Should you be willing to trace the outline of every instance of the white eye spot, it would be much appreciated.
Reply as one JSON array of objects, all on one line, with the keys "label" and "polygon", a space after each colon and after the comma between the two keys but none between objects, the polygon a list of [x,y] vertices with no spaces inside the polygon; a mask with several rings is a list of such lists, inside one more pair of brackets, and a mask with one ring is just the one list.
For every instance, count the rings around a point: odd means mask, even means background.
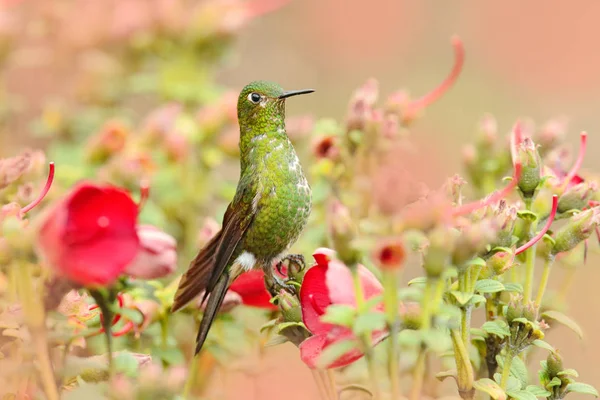
[{"label": "white eye spot", "polygon": [[105,228],[109,226],[110,224],[110,220],[105,216],[100,216],[97,221],[98,226],[102,228]]},{"label": "white eye spot", "polygon": [[248,100],[253,103],[256,104],[260,103],[262,99],[262,96],[259,94],[255,92],[253,92],[248,95]]}]

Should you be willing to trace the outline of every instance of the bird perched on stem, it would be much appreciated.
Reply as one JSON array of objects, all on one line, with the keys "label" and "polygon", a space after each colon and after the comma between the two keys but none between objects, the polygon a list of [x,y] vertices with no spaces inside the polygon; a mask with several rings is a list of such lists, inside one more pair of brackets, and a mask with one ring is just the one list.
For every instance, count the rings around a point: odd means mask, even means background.
[{"label": "bird perched on stem", "polygon": [[172,310],[176,311],[204,291],[203,301],[207,301],[196,341],[196,354],[200,352],[213,321],[222,303],[229,286],[242,272],[262,268],[267,279],[283,284],[273,270],[274,264],[280,266],[289,248],[297,239],[307,222],[311,209],[311,190],[305,177],[297,155],[286,133],[285,124],[285,100],[290,97],[314,92],[310,90],[285,91],[277,84],[264,81],[256,81],[247,85],[240,93],[237,106],[240,134],[241,173],[235,196],[225,212],[222,228],[199,253],[191,263],[187,272],[183,275],[176,293]]}]

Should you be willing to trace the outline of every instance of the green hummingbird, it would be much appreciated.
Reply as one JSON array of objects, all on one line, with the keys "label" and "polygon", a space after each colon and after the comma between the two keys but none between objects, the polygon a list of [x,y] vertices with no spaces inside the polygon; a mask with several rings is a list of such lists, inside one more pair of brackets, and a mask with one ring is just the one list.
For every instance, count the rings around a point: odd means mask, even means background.
[{"label": "green hummingbird", "polygon": [[240,131],[240,155],[241,173],[235,196],[224,214],[222,229],[212,238],[192,261],[188,270],[181,278],[172,308],[175,312],[204,291],[203,303],[208,299],[197,336],[195,354],[199,353],[230,284],[242,273],[249,270],[262,268],[266,276],[277,282],[281,281],[273,272],[273,265],[281,262],[306,225],[311,209],[311,191],[294,148],[286,133],[285,124],[285,102],[288,97],[314,92],[312,89],[292,91],[285,91],[277,84],[265,81],[255,81],[244,87],[238,98],[237,109]]}]

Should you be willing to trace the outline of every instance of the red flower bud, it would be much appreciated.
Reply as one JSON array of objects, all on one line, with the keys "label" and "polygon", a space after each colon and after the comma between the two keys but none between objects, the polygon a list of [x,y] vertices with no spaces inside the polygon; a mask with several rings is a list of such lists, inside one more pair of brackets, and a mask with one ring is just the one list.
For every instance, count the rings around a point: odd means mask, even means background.
[{"label": "red flower bud", "polygon": [[386,240],[378,245],[374,250],[373,257],[376,265],[383,270],[393,270],[402,268],[406,255],[403,243],[399,240]]},{"label": "red flower bud", "polygon": [[138,207],[126,191],[112,186],[101,186],[89,183],[82,183],[77,186],[49,212],[42,225],[38,235],[39,250],[48,263],[57,273],[83,285],[109,285],[119,276],[139,251],[139,240],[135,229],[138,211]]},{"label": "red flower bud", "polygon": [[140,247],[136,256],[132,262],[126,267],[125,273],[135,278],[142,279],[155,279],[164,277],[174,272],[177,266],[176,240],[170,235],[150,225],[141,225],[136,228],[140,243]]}]

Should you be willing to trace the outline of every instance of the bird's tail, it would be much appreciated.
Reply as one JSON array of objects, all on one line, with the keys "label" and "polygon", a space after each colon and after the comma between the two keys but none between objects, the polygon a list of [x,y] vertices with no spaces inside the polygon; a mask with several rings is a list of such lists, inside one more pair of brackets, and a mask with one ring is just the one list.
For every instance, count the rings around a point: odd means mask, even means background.
[{"label": "bird's tail", "polygon": [[214,288],[209,295],[200,325],[196,340],[196,345],[195,354],[197,355],[200,351],[205,341],[213,321],[223,302],[224,298],[229,286],[229,273],[224,272],[219,278]]}]

